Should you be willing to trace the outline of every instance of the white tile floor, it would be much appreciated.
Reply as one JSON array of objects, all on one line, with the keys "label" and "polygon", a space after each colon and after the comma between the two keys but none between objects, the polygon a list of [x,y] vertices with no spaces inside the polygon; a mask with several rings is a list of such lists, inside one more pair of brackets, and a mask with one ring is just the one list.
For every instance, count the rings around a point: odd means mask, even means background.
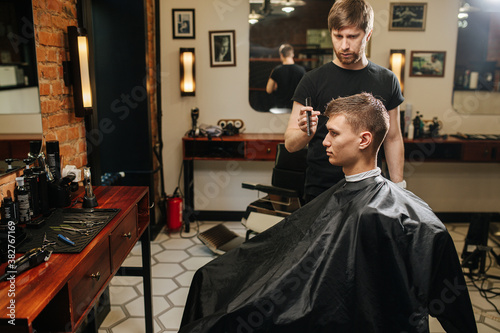
[{"label": "white tile floor", "polygon": [[[212,260],[216,256],[195,237],[189,238],[181,238],[179,232],[169,235],[163,232],[152,242],[152,267],[154,328],[155,332],[177,332],[182,316],[184,306],[192,277],[197,269]],[[110,287],[111,311],[102,324],[99,333],[139,333],[145,331],[142,286],[141,277],[113,277]],[[470,284],[469,289],[476,317],[479,333],[500,332],[500,315],[496,313],[493,306],[482,297],[477,289]],[[468,229],[468,224],[447,224],[448,229],[454,240],[458,253],[462,251],[466,234]],[[126,260],[125,266],[141,266],[140,248],[138,244]],[[238,222],[224,222],[228,228],[244,237],[245,231],[244,227]],[[431,333],[440,333],[445,332],[437,320],[431,318],[430,323]],[[200,224],[200,233],[214,226],[220,222],[205,222]],[[500,288],[500,280],[489,279],[484,286],[489,288],[493,287]],[[496,264],[487,273],[500,276],[500,268]],[[491,301],[500,309],[500,295]],[[500,254],[500,248],[492,243],[496,253]]]}]

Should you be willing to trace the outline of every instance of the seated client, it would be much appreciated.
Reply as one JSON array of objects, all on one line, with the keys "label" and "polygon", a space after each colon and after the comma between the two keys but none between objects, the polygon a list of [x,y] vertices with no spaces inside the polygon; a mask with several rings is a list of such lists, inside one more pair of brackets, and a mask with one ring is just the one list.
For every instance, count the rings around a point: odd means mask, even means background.
[{"label": "seated client", "polygon": [[328,133],[323,142],[331,164],[342,166],[346,178],[273,227],[199,269],[193,279],[179,332],[381,332],[429,332],[428,315],[436,317],[447,332],[473,333],[477,331],[469,295],[455,248],[449,233],[425,202],[381,176],[376,164],[376,155],[389,127],[388,113],[381,102],[368,93],[364,93],[331,101],[326,109]]}]

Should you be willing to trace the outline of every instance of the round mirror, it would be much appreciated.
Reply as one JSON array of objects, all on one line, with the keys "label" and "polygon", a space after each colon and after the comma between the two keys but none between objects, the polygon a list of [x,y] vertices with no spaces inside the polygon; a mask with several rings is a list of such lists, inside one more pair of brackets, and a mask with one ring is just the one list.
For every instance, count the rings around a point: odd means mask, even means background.
[{"label": "round mirror", "polygon": [[331,0],[284,1],[279,0],[250,0],[249,20],[250,24],[249,92],[249,101],[252,108],[259,112],[269,112],[275,110],[275,112],[283,112],[277,105],[275,93],[267,94],[266,88],[271,72],[282,63],[280,59],[279,49],[281,45],[286,43],[292,45],[294,49],[294,62],[308,71],[333,60],[333,49],[330,35],[327,28],[327,17],[332,4]]}]

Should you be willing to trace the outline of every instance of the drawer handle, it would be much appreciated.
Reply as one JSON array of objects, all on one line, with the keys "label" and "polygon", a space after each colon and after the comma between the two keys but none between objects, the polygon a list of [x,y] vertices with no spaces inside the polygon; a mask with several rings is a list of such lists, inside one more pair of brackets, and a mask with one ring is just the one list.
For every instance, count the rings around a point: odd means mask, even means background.
[{"label": "drawer handle", "polygon": [[267,153],[271,153],[271,148],[267,148]]},{"label": "drawer handle", "polygon": [[96,281],[99,281],[101,277],[101,276],[100,272],[95,273],[97,274],[91,274],[91,276],[90,277]]},{"label": "drawer handle", "polygon": [[131,232],[129,232],[127,233],[122,235],[122,237],[124,237],[130,239],[131,239]]}]

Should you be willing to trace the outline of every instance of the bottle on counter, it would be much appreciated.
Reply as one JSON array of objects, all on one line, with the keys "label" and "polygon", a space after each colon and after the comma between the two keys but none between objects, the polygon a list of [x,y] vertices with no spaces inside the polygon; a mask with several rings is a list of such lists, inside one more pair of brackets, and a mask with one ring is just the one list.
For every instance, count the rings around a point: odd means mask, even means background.
[{"label": "bottle on counter", "polygon": [[52,175],[55,179],[61,179],[61,166],[59,146],[59,142],[57,141],[47,141],[46,143],[47,159],[47,163],[49,167],[49,169]]},{"label": "bottle on counter", "polygon": [[415,118],[413,119],[413,123],[414,131],[413,129],[414,135],[413,133],[413,138],[420,138],[422,133],[421,131],[422,127],[421,115],[419,113],[417,110]]},{"label": "bottle on counter", "polygon": [[18,206],[19,212],[19,223],[27,223],[31,221],[30,208],[30,201],[29,194],[28,190],[24,187],[24,177],[16,177],[17,186],[15,190],[15,194]]},{"label": "bottle on counter", "polygon": [[18,217],[19,213],[18,212],[16,203],[13,201],[11,197],[5,197],[2,203],[1,211],[1,215],[2,223],[6,224],[10,221],[12,221],[16,224],[19,222]]},{"label": "bottle on counter", "polygon": [[30,203],[30,211],[32,216],[38,216],[40,213],[39,190],[39,183],[38,176],[34,173],[33,169],[26,169],[24,172],[24,184],[26,189],[29,193]]},{"label": "bottle on counter", "polygon": [[41,167],[37,167],[35,168],[34,169],[34,174],[37,175],[38,179],[38,193],[40,208],[40,213],[46,215],[50,210],[48,194],[48,179],[46,171]]},{"label": "bottle on counter", "polygon": [[414,137],[414,132],[415,128],[414,127],[413,122],[410,122],[408,128],[408,130],[407,135],[408,139],[412,140]]}]

